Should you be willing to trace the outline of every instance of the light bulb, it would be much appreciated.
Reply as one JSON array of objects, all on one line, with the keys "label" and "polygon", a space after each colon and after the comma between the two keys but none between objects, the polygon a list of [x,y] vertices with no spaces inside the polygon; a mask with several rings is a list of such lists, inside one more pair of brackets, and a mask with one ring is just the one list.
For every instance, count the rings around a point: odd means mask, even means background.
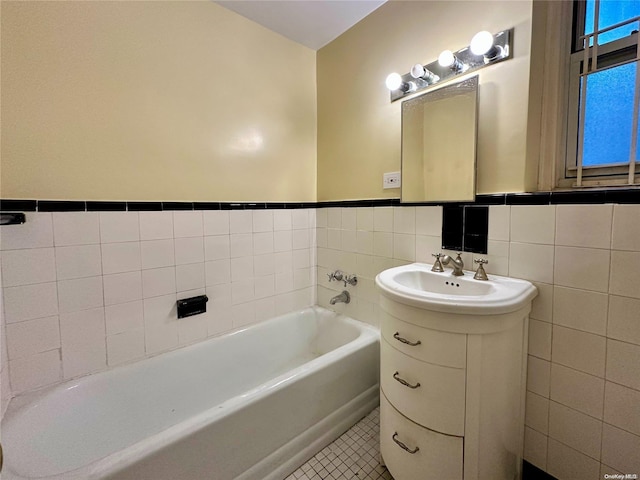
[{"label": "light bulb", "polygon": [[394,72],[388,75],[385,83],[387,88],[392,91],[397,90],[402,86],[402,79],[400,75],[400,74]]},{"label": "light bulb", "polygon": [[404,82],[402,78],[399,74],[394,72],[388,75],[385,82],[386,85],[389,90],[394,91],[399,90],[406,94],[417,90],[417,86],[415,82]]},{"label": "light bulb", "polygon": [[451,51],[449,50],[444,50],[439,56],[438,58],[438,62],[440,66],[446,67],[450,67],[454,65],[455,61],[455,57]]},{"label": "light bulb", "polygon": [[417,79],[422,77],[426,72],[426,70],[422,64],[419,63],[414,65],[411,69],[410,73],[412,77]]},{"label": "light bulb", "polygon": [[424,67],[422,64],[419,63],[414,65],[411,69],[410,73],[413,78],[425,80],[427,83],[432,84],[440,80],[439,76],[436,75],[432,72]]},{"label": "light bulb", "polygon": [[470,44],[470,48],[471,52],[475,55],[484,55],[488,53],[492,49],[494,42],[494,37],[490,32],[486,31],[481,31],[473,36]]}]

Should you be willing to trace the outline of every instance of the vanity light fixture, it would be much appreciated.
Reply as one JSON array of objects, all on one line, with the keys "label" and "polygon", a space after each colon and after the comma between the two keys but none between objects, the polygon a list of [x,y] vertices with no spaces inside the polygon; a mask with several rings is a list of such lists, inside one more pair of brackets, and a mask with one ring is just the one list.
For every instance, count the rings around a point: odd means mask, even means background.
[{"label": "vanity light fixture", "polygon": [[457,51],[445,50],[440,54],[437,60],[427,64],[417,63],[411,68],[410,72],[403,75],[394,72],[388,76],[385,83],[390,92],[390,98],[391,102],[436,86],[455,78],[504,60],[511,58],[511,41],[513,34],[513,28],[493,34],[487,31],[478,32],[472,39],[470,45]]}]

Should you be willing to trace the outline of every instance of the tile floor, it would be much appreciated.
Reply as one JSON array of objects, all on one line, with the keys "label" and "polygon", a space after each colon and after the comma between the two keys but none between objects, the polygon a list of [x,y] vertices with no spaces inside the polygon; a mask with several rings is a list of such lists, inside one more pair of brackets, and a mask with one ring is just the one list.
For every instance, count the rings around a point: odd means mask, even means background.
[{"label": "tile floor", "polygon": [[376,408],[340,437],[317,454],[292,474],[284,480],[394,480],[387,469],[379,464],[379,408]]}]

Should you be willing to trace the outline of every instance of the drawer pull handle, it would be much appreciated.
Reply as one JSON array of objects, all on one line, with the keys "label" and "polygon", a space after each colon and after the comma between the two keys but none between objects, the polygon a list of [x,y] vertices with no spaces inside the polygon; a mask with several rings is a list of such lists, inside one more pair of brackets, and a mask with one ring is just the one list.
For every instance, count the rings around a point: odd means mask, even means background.
[{"label": "drawer pull handle", "polygon": [[399,373],[400,372],[396,371],[393,376],[394,379],[403,385],[409,388],[414,389],[418,388],[421,384],[419,382],[414,385],[411,384],[405,380],[399,377]]},{"label": "drawer pull handle", "polygon": [[392,437],[392,440],[401,448],[411,454],[415,454],[419,451],[419,447],[417,445],[413,450],[408,447],[404,443],[397,439],[398,434],[396,431]]},{"label": "drawer pull handle", "polygon": [[399,336],[399,332],[396,332],[393,336],[396,340],[400,341],[400,342],[410,346],[417,346],[421,344],[421,341],[419,340],[416,342],[412,342],[404,338]]}]

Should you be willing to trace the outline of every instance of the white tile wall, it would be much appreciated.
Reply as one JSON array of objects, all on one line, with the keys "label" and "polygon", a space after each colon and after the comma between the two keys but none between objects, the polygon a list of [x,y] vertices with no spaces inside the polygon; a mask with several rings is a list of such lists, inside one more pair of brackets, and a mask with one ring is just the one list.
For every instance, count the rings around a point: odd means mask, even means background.
[{"label": "white tile wall", "polygon": [[174,238],[170,239],[163,239],[142,241],[140,245],[141,253],[141,265],[142,269],[150,269],[175,265],[175,251]]},{"label": "white tile wall", "polygon": [[553,294],[553,323],[556,324],[600,335],[605,335],[606,331],[607,317],[608,295],[591,291],[555,286]]},{"label": "white tile wall", "polygon": [[[91,212],[58,212],[53,214],[53,226],[55,246],[86,245],[100,243],[100,233],[99,214]],[[31,223],[28,216],[26,225]],[[34,215],[52,215],[39,213]],[[24,248],[18,246],[17,248]]]},{"label": "white tile wall", "polygon": [[228,235],[230,232],[230,211],[203,211],[203,227],[205,236],[224,235]]},{"label": "white tile wall", "polygon": [[[65,378],[129,362],[316,302],[328,308],[329,299],[345,288],[340,282],[328,282],[327,273],[336,269],[359,275],[359,286],[349,288],[353,302],[332,307],[373,325],[377,324],[376,274],[385,269],[413,261],[432,262],[431,254],[440,251],[441,207],[369,207],[308,210],[169,212],[28,213],[26,225],[3,228],[1,243],[4,280],[3,300],[6,319],[8,371],[14,393],[56,383]],[[640,472],[640,424],[640,364],[640,230],[640,207],[635,205],[489,207],[488,273],[526,278],[535,283],[539,293],[531,309],[525,459],[560,478],[598,478],[602,472]],[[189,295],[201,292],[209,295],[208,314],[183,322],[176,319],[175,302],[183,289]],[[27,266],[46,265],[37,272]]]},{"label": "white tile wall", "polygon": [[175,252],[175,265],[183,265],[197,263],[203,263],[205,258],[203,237],[190,237],[188,238],[176,238],[174,242]]},{"label": "white tile wall", "polygon": [[640,290],[638,286],[640,283],[640,252],[614,251],[611,257],[611,280],[609,293],[629,297],[640,298]]},{"label": "white tile wall", "polygon": [[489,206],[489,213],[488,236],[489,240],[506,241],[510,241],[510,232],[511,226],[510,224],[511,206]]},{"label": "white tile wall", "polygon": [[606,382],[605,391],[605,402],[604,419],[607,423],[623,429],[640,436],[640,391],[629,388],[610,382]]},{"label": "white tile wall", "polygon": [[[0,420],[2,419],[11,398],[11,394],[9,374],[9,364],[6,341],[6,334],[4,334],[6,325],[4,313],[3,314],[4,308],[0,294],[0,328],[3,333],[0,337]],[[0,274],[0,285],[1,283],[1,272]]]},{"label": "white tile wall", "polygon": [[557,246],[555,250],[555,257],[554,268],[555,284],[570,287],[593,291],[604,292],[608,291],[609,280],[608,276],[610,265],[610,250],[572,247]]},{"label": "white tile wall", "polygon": [[552,356],[554,363],[564,365],[601,378],[604,377],[606,350],[606,338],[602,336],[588,333],[560,326],[553,326]]},{"label": "white tile wall", "polygon": [[511,206],[510,233],[510,240],[513,242],[553,245],[555,236],[555,226],[556,208],[553,206]]},{"label": "white tile wall", "polygon": [[603,428],[602,457],[602,462],[616,469],[617,471],[627,473],[640,471],[640,457],[637,452],[640,452],[640,437],[629,432],[604,423]]},{"label": "white tile wall", "polygon": [[66,379],[101,370],[106,368],[106,353],[104,308],[98,308],[70,313],[60,314],[60,326],[62,361],[63,375]]},{"label": "white tile wall", "polygon": [[125,332],[132,330],[138,330],[143,328],[143,304],[142,300],[139,300],[131,302],[105,306],[106,335],[112,335]]},{"label": "white tile wall", "polygon": [[128,331],[107,336],[106,340],[108,365],[113,366],[120,364],[129,362],[138,359],[143,358],[145,353],[144,330],[145,329],[141,328],[137,330]]},{"label": "white tile wall", "polygon": [[60,347],[60,332],[58,316],[42,318],[15,323],[6,326],[8,359],[12,360],[56,349]]},{"label": "white tile wall", "polygon": [[546,434],[548,433],[549,423],[549,400],[541,396],[529,391],[526,395],[526,412],[525,425],[541,433]]},{"label": "white tile wall", "polygon": [[610,295],[609,302],[607,332],[608,337],[626,341],[640,346],[640,325],[637,314],[640,310],[640,299],[629,298],[620,296]]},{"label": "white tile wall", "polygon": [[529,337],[528,348],[529,354],[545,360],[551,360],[552,338],[552,327],[549,323],[531,318],[529,325]]},{"label": "white tile wall", "polygon": [[3,252],[1,264],[3,273],[2,277],[4,286],[10,287],[49,282],[56,280],[56,270],[54,252],[54,248],[33,248],[35,249],[13,250]]},{"label": "white tile wall", "polygon": [[113,243],[102,245],[102,273],[107,274],[122,273],[132,271],[139,271],[141,268],[141,253],[140,242],[124,242],[122,243]]},{"label": "white tile wall", "polygon": [[40,284],[5,288],[3,289],[4,299],[4,310],[7,324],[33,319],[50,316],[58,314],[58,297],[57,284],[53,282]]},{"label": "white tile wall", "polygon": [[99,217],[100,237],[101,243],[131,242],[140,240],[139,216],[138,212],[100,212]]},{"label": "white tile wall", "polygon": [[599,480],[599,475],[600,465],[598,461],[578,451],[559,442],[552,438],[549,438],[548,445],[548,454],[547,467],[546,471],[558,479],[575,480]]},{"label": "white tile wall", "polygon": [[102,275],[102,264],[101,249],[99,244],[93,245],[63,246],[55,248],[56,275],[58,280],[62,280],[96,276]]},{"label": "white tile wall", "polygon": [[640,217],[640,205],[614,205],[613,218],[612,241],[611,247],[616,250],[621,250],[640,251],[640,223],[638,220]]},{"label": "white tile wall", "polygon": [[[199,237],[203,236],[203,213],[199,211],[179,211],[173,212],[174,238]],[[241,214],[245,212],[237,212]]]},{"label": "white tile wall", "polygon": [[140,240],[152,240],[173,239],[173,212],[139,212],[140,230]]},{"label": "white tile wall", "polygon": [[600,460],[600,451],[602,436],[602,422],[588,415],[582,413],[551,400],[549,412],[549,435],[553,438],[574,449],[596,460]]},{"label": "white tile wall", "polygon": [[[629,445],[640,446],[635,418],[640,418],[640,363],[640,226],[640,207],[633,205],[563,205],[559,206],[489,206],[488,259],[487,271],[491,274],[509,275],[530,280],[539,288],[530,313],[527,412],[525,436],[525,459],[562,479],[577,478],[600,478],[600,471],[638,471],[639,467],[628,461],[629,456],[638,457],[639,446],[632,455]],[[431,254],[441,251],[442,208],[437,207],[375,207],[372,214],[363,209],[362,220],[356,222],[356,252],[342,245],[344,217],[339,208],[318,209],[317,222],[318,303],[375,325],[377,321],[377,300],[370,290],[376,275],[384,269],[413,261],[432,263]],[[342,284],[328,281],[326,274],[336,269],[358,274],[363,281],[357,286],[348,288],[352,295],[352,304],[330,307],[327,302],[344,288]],[[622,442],[611,432],[619,432],[626,441],[624,448],[618,448]],[[368,247],[366,234],[372,234],[372,251]]]},{"label": "white tile wall", "polygon": [[547,465],[547,450],[548,438],[545,434],[541,433],[534,429],[527,427],[525,427],[524,444],[524,456],[527,461],[539,468],[546,471]]},{"label": "white tile wall", "polygon": [[[2,353],[8,357],[1,374],[8,376],[14,394],[129,362],[226,332],[232,329],[315,303],[316,254],[315,210],[268,210],[224,211],[27,213],[27,224],[2,228],[3,313],[6,318],[7,346]],[[175,305],[177,299],[206,293],[210,298],[207,314],[178,320]],[[369,220],[362,216],[363,225],[373,222],[373,209],[369,209]],[[354,235],[356,222],[355,210],[344,215],[353,219]]]},{"label": "white tile wall", "polygon": [[616,383],[630,387],[640,391],[640,376],[638,373],[640,370],[640,346],[624,342],[608,339],[607,344],[606,379]]},{"label": "white tile wall", "polygon": [[613,210],[613,205],[558,205],[556,219],[556,234],[555,245],[609,249],[611,241]]},{"label": "white tile wall", "polygon": [[604,379],[591,375],[563,366],[559,364],[553,363],[551,368],[550,389],[550,399],[596,418],[602,419],[602,415],[604,402]]},{"label": "white tile wall", "polygon": [[106,306],[120,304],[142,299],[142,282],[141,271],[103,276],[103,287],[104,301]]}]

